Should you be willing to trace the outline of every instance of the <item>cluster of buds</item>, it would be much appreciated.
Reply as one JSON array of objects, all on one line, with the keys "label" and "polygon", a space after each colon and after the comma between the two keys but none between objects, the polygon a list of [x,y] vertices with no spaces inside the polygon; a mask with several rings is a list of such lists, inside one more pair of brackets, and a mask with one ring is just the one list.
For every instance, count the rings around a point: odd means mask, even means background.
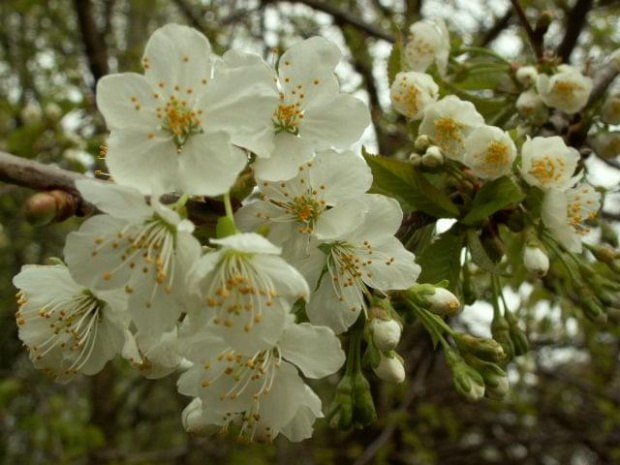
[{"label": "cluster of buds", "polygon": [[395,350],[401,338],[402,332],[402,324],[398,316],[387,299],[377,301],[376,305],[369,310],[369,315],[370,319],[366,326],[366,339],[369,345],[368,350],[369,363],[378,377],[384,381],[395,384],[401,384],[405,379],[405,370],[402,358]]},{"label": "cluster of buds", "polygon": [[409,156],[410,162],[415,166],[421,166],[430,169],[434,169],[444,164],[445,158],[441,148],[435,145],[432,145],[431,140],[428,135],[424,134],[418,136],[415,142],[414,147],[416,151]]},{"label": "cluster of buds", "polygon": [[327,414],[327,418],[331,427],[343,430],[349,430],[352,428],[362,428],[371,424],[376,420],[377,416],[370,388],[369,382],[361,371],[356,371],[352,373],[346,373],[336,388],[336,394]]}]

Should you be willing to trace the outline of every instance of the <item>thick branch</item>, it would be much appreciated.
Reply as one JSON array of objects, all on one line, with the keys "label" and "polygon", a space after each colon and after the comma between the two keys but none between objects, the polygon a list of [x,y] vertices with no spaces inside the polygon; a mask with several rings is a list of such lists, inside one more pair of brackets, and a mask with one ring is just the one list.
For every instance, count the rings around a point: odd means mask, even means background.
[{"label": "thick branch", "polygon": [[[392,34],[365,22],[357,16],[352,14],[347,11],[342,10],[331,3],[317,0],[286,0],[290,3],[298,3],[306,5],[316,10],[329,14],[336,20],[341,23],[345,23],[351,25],[364,32],[374,37],[385,40],[394,44],[395,39]],[[271,2],[274,0],[265,1],[266,4]]]},{"label": "thick branch", "polygon": [[509,8],[504,15],[499,18],[492,27],[485,32],[483,34],[479,41],[478,46],[482,47],[486,47],[496,39],[508,26],[513,16],[513,10]]},{"label": "thick branch", "polygon": [[104,38],[100,32],[94,19],[91,0],[74,0],[74,6],[77,16],[80,29],[84,44],[86,56],[88,61],[89,67],[96,83],[102,77],[109,73],[108,56]]},{"label": "thick branch", "polygon": [[620,57],[612,56],[612,58],[601,68],[594,74],[592,91],[589,98],[588,105],[592,104],[605,94],[605,93],[614,80],[620,73]]},{"label": "thick branch", "polygon": [[519,0],[511,0],[511,2],[520,22],[524,29],[528,37],[531,46],[537,58],[542,57],[543,53],[543,47],[542,38],[536,32],[532,27]]},{"label": "thick branch", "polygon": [[557,55],[565,62],[569,62],[570,56],[576,45],[579,37],[586,23],[587,16],[593,5],[593,0],[578,0],[568,16],[565,25],[566,31],[562,41],[557,50]]}]

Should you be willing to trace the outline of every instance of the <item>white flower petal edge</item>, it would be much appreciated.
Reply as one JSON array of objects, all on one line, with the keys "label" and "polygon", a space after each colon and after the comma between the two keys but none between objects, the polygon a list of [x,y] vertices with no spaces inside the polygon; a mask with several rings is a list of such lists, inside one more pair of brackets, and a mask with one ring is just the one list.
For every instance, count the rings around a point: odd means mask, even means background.
[{"label": "white flower petal edge", "polygon": [[442,19],[435,21],[419,21],[413,24],[410,28],[410,34],[404,50],[404,60],[406,68],[413,71],[425,72],[433,62],[437,63],[438,70],[442,76],[446,73],[450,49],[450,42],[449,33],[445,25],[444,21]]},{"label": "white flower petal edge", "polygon": [[400,72],[396,76],[390,90],[390,94],[392,105],[396,111],[413,121],[422,119],[425,110],[428,105],[436,101],[438,97],[439,88],[430,75],[413,71],[411,72]]},{"label": "white flower petal edge", "polygon": [[582,249],[582,237],[587,234],[590,230],[586,224],[587,221],[594,219],[597,215],[601,205],[601,195],[590,185],[586,183],[581,183],[576,186],[563,192],[558,190],[550,190],[546,192],[542,206],[541,217],[544,224],[563,247],[572,252],[580,253]]},{"label": "white flower petal edge", "polygon": [[77,373],[91,375],[100,371],[108,361],[121,352],[124,340],[123,333],[129,324],[129,319],[125,313],[126,300],[120,292],[112,291],[95,293],[76,283],[72,278],[64,265],[47,266],[25,265],[13,281],[16,287],[20,290],[18,303],[20,307],[16,315],[20,338],[28,348],[30,357],[36,367],[41,368],[60,382],[70,381]]}]

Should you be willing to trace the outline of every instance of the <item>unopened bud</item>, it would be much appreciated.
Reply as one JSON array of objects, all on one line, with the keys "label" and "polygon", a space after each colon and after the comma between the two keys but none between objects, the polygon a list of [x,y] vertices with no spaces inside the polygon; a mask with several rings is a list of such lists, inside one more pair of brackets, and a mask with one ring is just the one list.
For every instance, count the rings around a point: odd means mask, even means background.
[{"label": "unopened bud", "polygon": [[27,200],[24,206],[24,213],[27,221],[36,226],[42,226],[57,221],[62,221],[76,214],[79,203],[78,199],[74,196],[66,192],[58,190],[44,192],[40,192],[33,195]]},{"label": "unopened bud", "polygon": [[431,141],[428,135],[424,134],[422,134],[417,137],[414,144],[415,150],[419,152],[420,153],[425,153],[427,149],[431,145]]},{"label": "unopened bud", "polygon": [[529,343],[526,336],[525,332],[520,327],[517,319],[514,314],[510,312],[506,312],[506,320],[509,326],[509,336],[513,344],[515,356],[521,356],[525,354],[529,351]]},{"label": "unopened bud", "polygon": [[603,105],[601,111],[602,120],[606,123],[616,125],[620,124],[620,94],[613,94],[608,96]]},{"label": "unopened bud", "polygon": [[444,163],[444,157],[439,147],[435,146],[430,146],[422,157],[421,164],[428,168],[436,168]]},{"label": "unopened bud", "polygon": [[335,429],[346,430],[351,429],[353,425],[353,378],[349,375],[345,375],[337,386],[335,396],[330,406],[327,416],[330,426]]},{"label": "unopened bud", "polygon": [[62,111],[61,107],[57,104],[53,102],[46,104],[44,111],[46,118],[47,118],[52,121],[56,121],[60,119],[62,115]]},{"label": "unopened bud", "polygon": [[459,310],[461,306],[460,302],[454,294],[446,289],[437,287],[434,294],[427,296],[426,298],[430,304],[428,309],[434,313],[442,316],[452,314]]},{"label": "unopened bud", "polygon": [[539,277],[543,277],[547,274],[549,267],[549,258],[541,248],[529,245],[524,248],[523,261],[525,267],[529,272],[534,274]]},{"label": "unopened bud", "polygon": [[491,362],[501,362],[505,360],[506,356],[502,346],[496,341],[492,339],[475,337],[468,334],[463,334],[457,333],[455,340],[459,349],[463,353],[470,353],[477,358]]},{"label": "unopened bud", "polygon": [[419,166],[422,162],[422,157],[420,154],[416,153],[412,153],[411,155],[410,153],[409,159],[410,163],[414,166]]},{"label": "unopened bud", "polygon": [[382,353],[380,355],[380,361],[377,367],[374,368],[374,372],[381,380],[395,384],[401,384],[405,379],[405,371],[403,363],[399,356],[393,351],[386,354]]},{"label": "unopened bud", "polygon": [[482,377],[485,384],[485,395],[489,398],[498,400],[504,398],[509,391],[510,386],[506,372],[501,367],[494,363],[486,362],[478,360],[471,360],[472,365]]},{"label": "unopened bud", "polygon": [[597,245],[584,244],[592,253],[597,260],[603,263],[609,264],[614,262],[614,260],[618,257],[618,253],[610,246],[605,244]]},{"label": "unopened bud", "polygon": [[515,76],[518,82],[524,86],[528,87],[535,83],[538,76],[538,70],[533,66],[524,66],[519,68],[516,72]]},{"label": "unopened bud", "polygon": [[369,383],[365,376],[359,371],[353,378],[354,405],[353,406],[353,425],[357,427],[365,427],[371,424],[376,420],[377,416]]},{"label": "unopened bud", "polygon": [[202,437],[214,434],[221,429],[217,426],[208,422],[203,414],[203,405],[200,398],[194,398],[191,403],[186,406],[182,413],[182,423],[185,430],[192,436]]},{"label": "unopened bud", "polygon": [[456,390],[467,399],[471,401],[478,401],[485,395],[485,384],[481,374],[469,365],[454,351],[448,351],[446,354],[446,361],[453,374],[453,380]]},{"label": "unopened bud", "polygon": [[513,359],[515,355],[515,349],[514,344],[510,336],[510,327],[506,319],[502,315],[498,315],[492,320],[491,329],[493,339],[500,343],[502,346],[506,355],[506,361],[509,361]]},{"label": "unopened bud", "polygon": [[370,324],[370,328],[374,345],[380,352],[388,352],[396,348],[400,340],[402,332],[402,327],[397,321],[392,319],[386,320],[382,320],[378,318],[374,318]]}]

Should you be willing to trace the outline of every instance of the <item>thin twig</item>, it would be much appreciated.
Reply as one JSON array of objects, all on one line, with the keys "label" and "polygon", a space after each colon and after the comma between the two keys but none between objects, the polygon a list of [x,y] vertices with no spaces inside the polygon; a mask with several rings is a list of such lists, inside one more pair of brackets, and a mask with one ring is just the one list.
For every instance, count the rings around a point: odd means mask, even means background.
[{"label": "thin twig", "polygon": [[543,46],[542,42],[532,27],[519,0],[510,0],[521,24],[525,30],[529,40],[529,42],[537,58],[541,58],[543,54]]}]

